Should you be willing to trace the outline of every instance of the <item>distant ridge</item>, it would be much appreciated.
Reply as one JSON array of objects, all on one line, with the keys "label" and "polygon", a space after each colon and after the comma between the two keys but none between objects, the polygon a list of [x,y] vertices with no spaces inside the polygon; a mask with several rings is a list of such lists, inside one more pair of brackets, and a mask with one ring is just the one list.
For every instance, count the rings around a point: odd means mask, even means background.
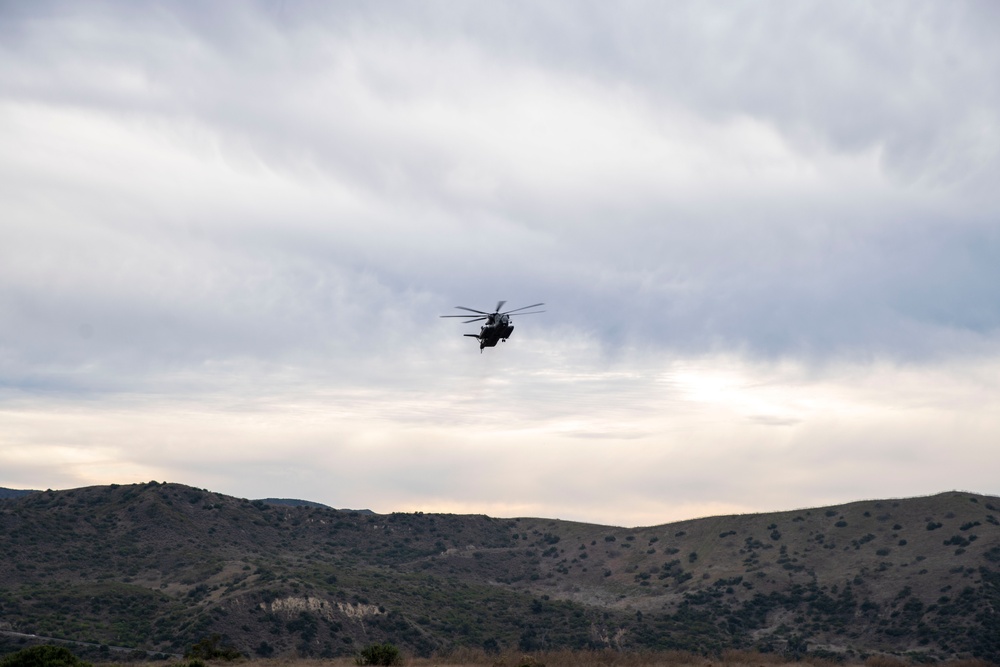
[{"label": "distant ridge", "polygon": [[26,490],[12,489],[0,487],[0,499],[18,498],[30,494],[39,492],[35,490]]},{"label": "distant ridge", "polygon": [[342,508],[334,508],[324,504],[312,501],[298,499],[276,498],[266,498],[253,501],[254,502],[261,502],[270,505],[276,505],[296,507],[306,507],[330,509],[334,509],[341,512],[354,512],[360,514],[374,514],[373,510],[365,509],[358,510]]},{"label": "distant ridge", "polygon": [[327,505],[320,503],[306,500],[281,498],[263,498],[252,502],[262,502],[269,505],[276,505],[296,507],[307,507],[333,509]]}]

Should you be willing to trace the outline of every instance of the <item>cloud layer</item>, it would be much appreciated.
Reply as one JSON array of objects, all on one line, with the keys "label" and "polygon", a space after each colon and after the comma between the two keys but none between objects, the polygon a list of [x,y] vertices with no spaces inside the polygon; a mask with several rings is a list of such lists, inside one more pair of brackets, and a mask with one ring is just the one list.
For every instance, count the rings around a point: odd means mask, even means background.
[{"label": "cloud layer", "polygon": [[[297,495],[342,506],[547,515],[636,524],[719,511],[747,511],[956,488],[999,492],[976,472],[990,468],[998,425],[992,415],[1000,324],[999,49],[992,43],[999,12],[990,3],[767,3],[708,8],[698,3],[515,3],[486,7],[447,2],[416,5],[316,4],[54,2],[0,6],[0,323],[0,485],[45,487],[167,478],[249,496]],[[501,298],[512,308],[545,300],[548,313],[521,317],[511,341],[483,354],[459,334],[475,329],[436,317],[458,305],[487,310]]]}]

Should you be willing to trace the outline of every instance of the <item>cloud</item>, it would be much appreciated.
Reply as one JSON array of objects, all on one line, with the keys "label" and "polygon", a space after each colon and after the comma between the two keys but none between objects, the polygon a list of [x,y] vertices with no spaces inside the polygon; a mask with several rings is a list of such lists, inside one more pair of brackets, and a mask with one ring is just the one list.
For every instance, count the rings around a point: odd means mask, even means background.
[{"label": "cloud", "polygon": [[[617,363],[619,392],[614,375],[564,375],[548,369],[533,375],[520,369],[457,381],[445,378],[422,389],[334,390],[328,382],[290,388],[247,382],[258,394],[234,387],[198,397],[107,397],[81,405],[77,400],[31,397],[5,401],[2,466],[9,479],[38,479],[39,460],[58,461],[66,486],[112,481],[176,480],[245,497],[272,495],[304,497],[341,507],[368,507],[377,511],[466,511],[505,516],[538,515],[622,525],[649,525],[691,517],[692,513],[768,511],[849,501],[857,498],[912,496],[948,488],[991,489],[997,420],[981,408],[997,399],[996,365],[955,367],[857,366],[818,376],[804,365],[749,364],[736,358],[708,357],[652,367]],[[597,433],[601,438],[579,438],[580,433]]]},{"label": "cloud", "polygon": [[[965,455],[980,456],[996,426],[975,397],[998,356],[1000,257],[995,186],[1000,145],[992,7],[982,4],[770,4],[509,4],[484,7],[445,2],[405,6],[251,3],[134,5],[52,2],[0,8],[0,197],[5,202],[0,249],[0,410],[17,427],[0,444],[10,483],[39,478],[87,483],[154,474],[248,496],[313,494],[312,500],[380,509],[473,508],[639,523],[711,508],[740,511],[866,495],[931,492],[965,483],[963,470],[944,461],[933,443],[965,437]],[[518,318],[512,340],[483,355],[462,334],[475,328],[437,318],[457,305],[486,310],[502,298],[513,308],[544,300],[547,313]],[[393,483],[369,504],[367,478],[378,475]],[[896,456],[909,461],[897,477],[884,475]],[[816,471],[842,471],[829,485]]]}]

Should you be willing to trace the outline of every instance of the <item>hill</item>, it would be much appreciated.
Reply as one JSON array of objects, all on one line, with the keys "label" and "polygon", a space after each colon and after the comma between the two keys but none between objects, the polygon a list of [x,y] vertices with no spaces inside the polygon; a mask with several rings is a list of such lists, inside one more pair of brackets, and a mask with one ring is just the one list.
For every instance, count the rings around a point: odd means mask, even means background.
[{"label": "hill", "polygon": [[312,501],[297,499],[275,498],[267,498],[259,500],[262,502],[271,505],[286,505],[292,507],[308,507],[334,509],[326,505]]},{"label": "hill", "polygon": [[[335,509],[327,505],[309,500],[280,498],[265,498],[258,501],[270,505],[285,505],[293,507],[309,507],[331,509]],[[366,509],[341,509],[337,511],[352,513],[369,514],[375,514],[372,510]]]},{"label": "hill", "polygon": [[419,656],[457,646],[530,651],[559,648],[682,649],[711,654],[734,647],[855,659],[876,652],[919,655],[924,660],[971,656],[1000,661],[1000,499],[957,491],[924,498],[857,502],[833,507],[766,514],[713,517],[645,528],[626,529],[546,519],[426,514],[374,514],[244,500],[180,485],[154,483],[40,492],[0,503],[0,629],[175,653],[214,633],[247,655],[347,656],[369,642],[388,640]]},{"label": "hill", "polygon": [[25,490],[11,489],[0,487],[0,500],[11,498],[17,498],[29,494],[38,492],[33,490]]}]

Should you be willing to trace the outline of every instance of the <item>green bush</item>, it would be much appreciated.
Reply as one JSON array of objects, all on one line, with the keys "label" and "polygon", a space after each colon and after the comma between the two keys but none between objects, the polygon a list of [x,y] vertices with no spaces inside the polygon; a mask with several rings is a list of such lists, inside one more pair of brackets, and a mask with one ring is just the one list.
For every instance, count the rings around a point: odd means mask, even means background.
[{"label": "green bush", "polygon": [[244,656],[234,647],[219,646],[221,639],[219,634],[214,634],[210,637],[207,637],[196,643],[186,652],[184,658],[189,659],[212,660],[225,660],[229,661],[236,660]]},{"label": "green bush", "polygon": [[7,656],[0,661],[0,667],[91,667],[90,663],[85,662],[81,660],[65,647],[46,645],[27,648]]},{"label": "green bush", "polygon": [[399,665],[402,661],[402,657],[398,648],[389,642],[382,644],[372,644],[361,650],[355,660],[357,665],[373,665],[386,666]]}]

